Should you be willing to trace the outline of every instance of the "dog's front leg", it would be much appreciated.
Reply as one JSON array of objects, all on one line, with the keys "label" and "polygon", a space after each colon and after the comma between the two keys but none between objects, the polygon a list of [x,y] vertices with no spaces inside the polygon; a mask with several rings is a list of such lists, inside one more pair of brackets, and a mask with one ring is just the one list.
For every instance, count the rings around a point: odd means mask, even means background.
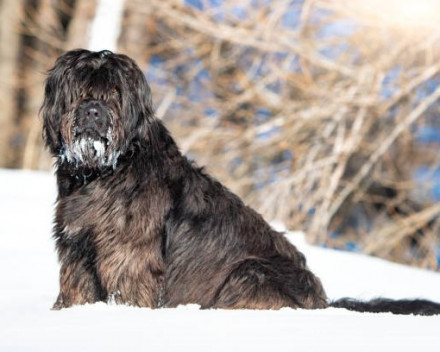
[{"label": "dog's front leg", "polygon": [[57,310],[69,307],[73,305],[78,305],[103,301],[107,298],[107,294],[100,284],[96,272],[82,261],[70,262],[62,264],[60,272],[60,291],[57,299],[52,309]]}]

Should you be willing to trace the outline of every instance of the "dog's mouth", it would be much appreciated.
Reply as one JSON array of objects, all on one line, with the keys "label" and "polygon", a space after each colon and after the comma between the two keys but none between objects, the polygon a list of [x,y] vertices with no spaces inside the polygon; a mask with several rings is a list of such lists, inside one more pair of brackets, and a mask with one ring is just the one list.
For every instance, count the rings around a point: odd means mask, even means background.
[{"label": "dog's mouth", "polygon": [[111,139],[111,128],[109,127],[106,133],[90,128],[85,129],[81,131],[75,126],[73,130],[73,138],[76,139],[87,139],[100,140],[98,139],[106,140]]},{"label": "dog's mouth", "polygon": [[66,143],[61,153],[61,158],[77,167],[84,167],[92,169],[97,169],[107,167],[111,167],[115,168],[120,152],[112,146],[113,136],[111,127],[109,127],[105,135],[101,132],[92,129],[88,129],[78,132],[74,127],[70,143]]},{"label": "dog's mouth", "polygon": [[76,148],[79,153],[78,154],[82,155],[84,160],[99,160],[105,158],[106,150],[109,144],[108,140],[104,138],[95,138],[85,135],[87,136],[82,136],[73,142],[73,147]]},{"label": "dog's mouth", "polygon": [[73,144],[78,143],[82,152],[85,153],[94,151],[94,156],[101,157],[105,155],[105,152],[113,140],[112,130],[109,126],[106,133],[89,128],[85,130],[80,132],[77,128],[74,128],[73,133]]}]

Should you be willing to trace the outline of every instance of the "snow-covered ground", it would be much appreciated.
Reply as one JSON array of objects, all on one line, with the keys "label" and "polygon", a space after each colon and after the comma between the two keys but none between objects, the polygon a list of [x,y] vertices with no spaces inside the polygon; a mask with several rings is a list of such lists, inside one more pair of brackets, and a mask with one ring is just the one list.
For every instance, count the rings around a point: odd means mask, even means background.
[{"label": "snow-covered ground", "polygon": [[[302,351],[440,351],[440,317],[397,316],[389,314],[361,314],[338,309],[315,311],[284,309],[277,311],[250,311],[200,310],[195,306],[156,310],[99,304],[76,307],[59,311],[50,311],[58,290],[58,266],[51,236],[51,223],[55,193],[55,179],[47,173],[8,171],[0,170],[0,351],[173,351]],[[306,254],[311,269],[320,276],[330,298],[346,296],[365,298],[384,296],[395,298],[406,297],[422,297],[440,301],[440,274],[409,268],[373,258],[309,246],[299,233],[291,233],[287,236]]]}]

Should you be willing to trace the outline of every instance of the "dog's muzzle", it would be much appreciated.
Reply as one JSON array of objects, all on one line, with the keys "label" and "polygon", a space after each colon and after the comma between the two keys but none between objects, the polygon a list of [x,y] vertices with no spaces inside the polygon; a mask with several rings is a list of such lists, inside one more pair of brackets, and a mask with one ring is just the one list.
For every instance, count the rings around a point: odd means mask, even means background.
[{"label": "dog's muzzle", "polygon": [[111,147],[112,141],[114,140],[112,118],[111,111],[105,103],[99,100],[88,100],[80,103],[75,112],[71,140],[71,142],[65,145],[60,155],[62,159],[74,164],[77,167],[98,168],[110,166],[114,168],[118,159],[120,152]]},{"label": "dog's muzzle", "polygon": [[99,101],[93,100],[91,101],[86,101],[79,106],[77,116],[75,120],[74,131],[74,138],[90,138],[96,140],[108,138],[109,127],[111,126],[110,115],[104,105]]}]

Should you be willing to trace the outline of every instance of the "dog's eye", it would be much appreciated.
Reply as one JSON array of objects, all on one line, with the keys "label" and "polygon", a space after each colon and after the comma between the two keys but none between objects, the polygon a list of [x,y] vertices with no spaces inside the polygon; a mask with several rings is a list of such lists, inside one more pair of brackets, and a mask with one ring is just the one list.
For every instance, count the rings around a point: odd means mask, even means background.
[{"label": "dog's eye", "polygon": [[119,95],[119,90],[117,88],[113,88],[111,92],[111,94],[115,96]]}]

